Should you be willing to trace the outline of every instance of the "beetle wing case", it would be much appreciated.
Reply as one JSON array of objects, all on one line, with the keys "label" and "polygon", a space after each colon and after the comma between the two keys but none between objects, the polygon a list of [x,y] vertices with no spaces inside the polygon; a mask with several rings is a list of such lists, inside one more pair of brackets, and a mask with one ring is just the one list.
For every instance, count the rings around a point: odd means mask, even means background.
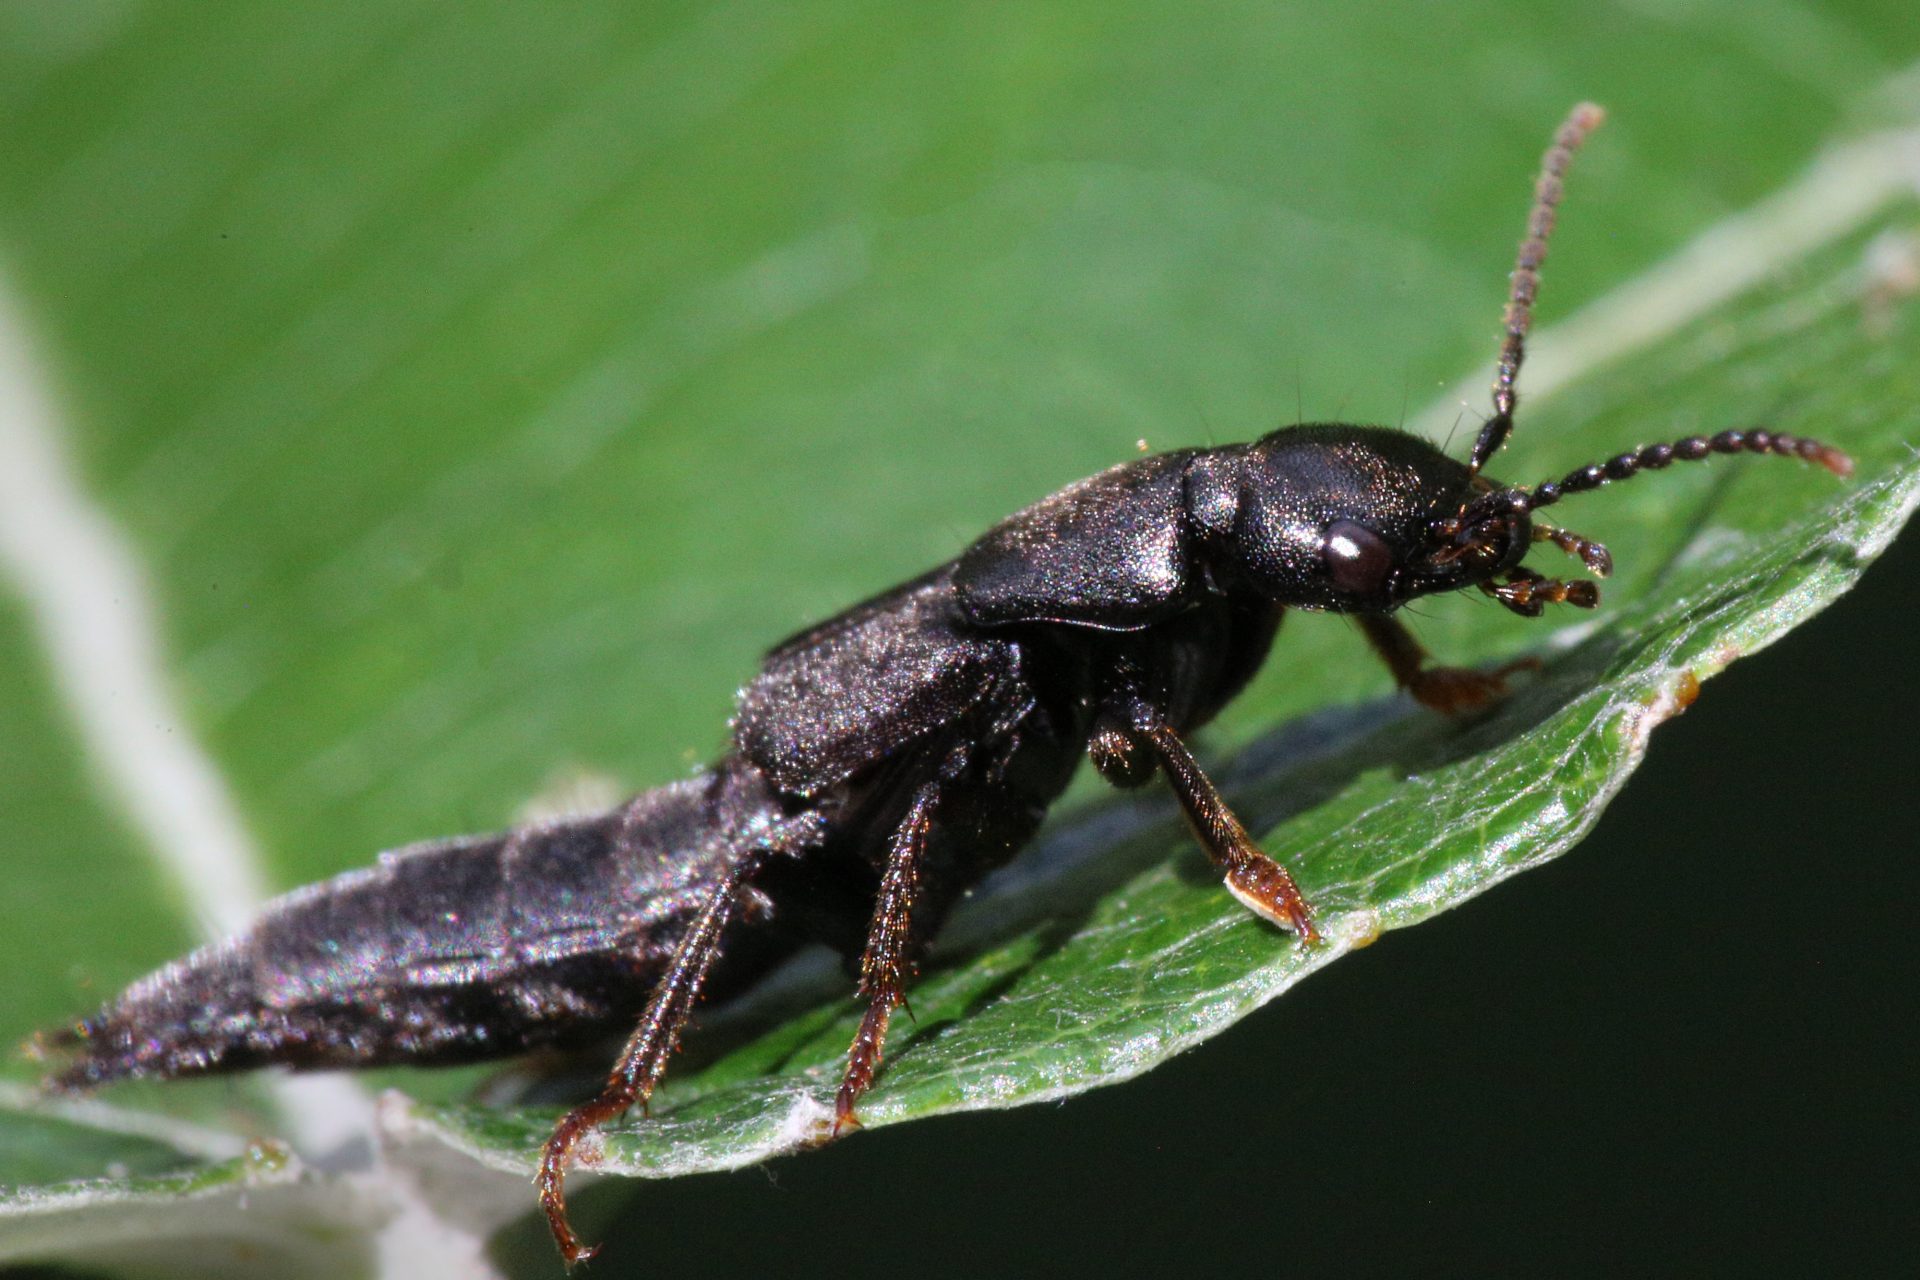
[{"label": "beetle wing case", "polygon": [[733,729],[738,750],[785,792],[811,798],[957,720],[992,695],[1018,670],[1018,655],[1011,642],[966,631],[956,618],[950,565],[871,600],[779,646],[768,657],[761,673],[743,688]]}]

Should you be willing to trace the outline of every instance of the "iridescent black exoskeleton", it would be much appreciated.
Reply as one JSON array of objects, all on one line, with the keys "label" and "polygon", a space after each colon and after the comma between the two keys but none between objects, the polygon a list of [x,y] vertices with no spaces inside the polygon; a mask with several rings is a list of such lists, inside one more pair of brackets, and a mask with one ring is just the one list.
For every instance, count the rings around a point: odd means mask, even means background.
[{"label": "iridescent black exoskeleton", "polygon": [[1548,149],[1512,283],[1489,420],[1463,463],[1398,430],[1350,425],[1289,426],[1251,444],[1171,452],[1125,463],[1044,499],[993,528],[952,561],[780,644],[742,693],[728,751],[700,776],[649,792],[605,815],[420,846],[276,902],[247,933],[160,970],[60,1039],[72,1057],[52,1083],[73,1090],[130,1077],[172,1077],[276,1065],[303,1068],[458,1062],[589,1041],[638,1024],[603,1092],[561,1120],[544,1153],[539,1194],[567,1260],[589,1255],[566,1222],[562,1178],[582,1135],[650,1096],[698,997],[741,988],[800,946],[821,941],[858,960],[864,1013],[837,1099],[835,1131],[852,1124],[916,956],[963,892],[1027,843],[1085,753],[1112,783],[1134,787],[1163,774],[1235,898],[1310,943],[1318,938],[1310,908],[1286,870],[1257,849],[1185,744],[1256,674],[1287,607],[1352,614],[1400,684],[1426,706],[1455,713],[1493,700],[1518,663],[1487,673],[1435,667],[1393,613],[1413,597],[1474,587],[1528,618],[1552,604],[1597,605],[1595,585],[1546,577],[1523,564],[1534,544],[1548,541],[1605,577],[1611,561],[1601,544],[1534,518],[1560,499],[1677,462],[1742,451],[1799,457],[1846,475],[1846,455],[1817,442],[1757,429],[1643,447],[1530,489],[1505,486],[1482,473],[1513,427],[1516,378],[1565,167],[1601,112],[1579,106]]}]

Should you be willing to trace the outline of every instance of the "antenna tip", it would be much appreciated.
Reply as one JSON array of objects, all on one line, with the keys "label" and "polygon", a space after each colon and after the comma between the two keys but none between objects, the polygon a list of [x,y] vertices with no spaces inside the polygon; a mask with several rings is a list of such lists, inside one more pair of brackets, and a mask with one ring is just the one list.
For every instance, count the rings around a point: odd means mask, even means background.
[{"label": "antenna tip", "polygon": [[1604,123],[1607,113],[1603,107],[1590,101],[1583,101],[1575,106],[1569,116],[1569,123],[1586,132]]}]

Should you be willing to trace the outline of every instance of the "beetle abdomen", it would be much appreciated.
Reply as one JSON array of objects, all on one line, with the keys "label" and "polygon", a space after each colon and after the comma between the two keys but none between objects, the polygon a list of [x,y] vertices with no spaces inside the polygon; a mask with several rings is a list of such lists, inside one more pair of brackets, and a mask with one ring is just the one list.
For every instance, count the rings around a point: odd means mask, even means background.
[{"label": "beetle abdomen", "polygon": [[628,1029],[709,881],[727,833],[754,821],[759,804],[723,771],[650,791],[608,814],[533,825],[497,835],[432,842],[384,854],[378,864],[295,892],[273,902],[244,934],[206,947],[136,983],[106,1009],[59,1037],[78,1057],[52,1080],[55,1088],[81,1089],[129,1077],[175,1077],[242,1070],[263,1065],[317,1068],[470,1061],[543,1045],[579,1043]]}]

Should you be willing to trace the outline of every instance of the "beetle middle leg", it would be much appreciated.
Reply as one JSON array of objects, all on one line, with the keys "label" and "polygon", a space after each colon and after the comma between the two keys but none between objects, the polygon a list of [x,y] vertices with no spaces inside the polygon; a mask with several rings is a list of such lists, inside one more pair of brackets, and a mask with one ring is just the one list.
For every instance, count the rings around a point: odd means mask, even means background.
[{"label": "beetle middle leg", "polygon": [[561,1119],[545,1146],[537,1179],[541,1208],[568,1267],[591,1257],[596,1249],[583,1243],[569,1225],[564,1198],[564,1178],[573,1150],[582,1137],[636,1105],[645,1108],[699,996],[702,985],[718,954],[726,926],[755,873],[774,855],[796,853],[819,841],[820,818],[816,813],[804,813],[778,823],[753,837],[708,892],[698,914],[677,946],[639,1024],[602,1092]]},{"label": "beetle middle leg", "polygon": [[1135,737],[1116,724],[1103,723],[1097,725],[1089,741],[1088,752],[1095,768],[1104,780],[1119,788],[1130,789],[1145,785],[1153,777],[1156,770],[1156,759],[1150,751],[1142,748]]},{"label": "beetle middle leg", "polygon": [[[1133,746],[1127,754],[1152,758],[1167,778],[1199,842],[1210,858],[1225,872],[1225,885],[1233,896],[1257,914],[1294,932],[1304,942],[1318,942],[1322,938],[1314,924],[1312,910],[1287,869],[1263,852],[1225,802],[1177,732],[1163,717],[1138,710],[1125,730],[1109,722],[1101,728],[1110,737],[1117,734]],[[1132,776],[1131,766],[1121,776]]]},{"label": "beetle middle leg", "polygon": [[1425,666],[1430,656],[1403,624],[1390,616],[1360,615],[1358,621],[1370,644],[1387,665],[1397,684],[1425,707],[1451,715],[1478,709],[1505,695],[1507,678],[1516,672],[1539,669],[1538,658],[1522,658],[1491,671],[1444,666]]}]

